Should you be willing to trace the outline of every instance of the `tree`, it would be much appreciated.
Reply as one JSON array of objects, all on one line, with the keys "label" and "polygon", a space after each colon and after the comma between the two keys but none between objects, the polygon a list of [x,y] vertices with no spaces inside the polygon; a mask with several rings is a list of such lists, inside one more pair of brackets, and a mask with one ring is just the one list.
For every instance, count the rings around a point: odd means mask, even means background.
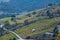
[{"label": "tree", "polygon": [[13,40],[16,40],[16,38],[13,38]]},{"label": "tree", "polygon": [[37,14],[35,13],[37,12],[32,12],[33,15]]},{"label": "tree", "polygon": [[51,11],[48,10],[47,12],[47,16],[49,16],[49,18],[53,18],[53,14],[49,12]]},{"label": "tree", "polygon": [[0,28],[0,36],[2,36],[4,31],[3,28]]},{"label": "tree", "polygon": [[16,22],[17,25],[16,17],[17,16],[13,15],[11,17],[11,21],[12,21]]},{"label": "tree", "polygon": [[[56,26],[53,31],[53,37],[57,37],[58,33],[59,33],[58,30],[57,26]],[[55,40],[54,38],[53,40]]]},{"label": "tree", "polygon": [[14,21],[15,19],[15,15],[10,16],[12,17],[11,20]]}]

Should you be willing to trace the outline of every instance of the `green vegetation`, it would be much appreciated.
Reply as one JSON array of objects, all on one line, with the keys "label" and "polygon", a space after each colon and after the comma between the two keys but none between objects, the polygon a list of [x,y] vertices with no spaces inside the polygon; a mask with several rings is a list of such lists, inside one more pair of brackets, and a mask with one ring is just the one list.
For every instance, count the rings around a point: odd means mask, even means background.
[{"label": "green vegetation", "polygon": [[[55,7],[46,8],[48,9],[43,9],[31,12],[31,13],[23,15],[14,16],[14,15],[10,17],[0,19],[0,24],[6,22],[7,20],[9,24],[13,24],[15,25],[12,25],[11,26],[11,29],[16,32],[16,33],[27,37],[32,36],[38,34],[42,34],[43,33],[52,31],[55,27],[56,26],[56,22],[60,22],[60,8],[59,10],[60,6],[56,7],[58,6],[53,6]],[[15,37],[17,40],[17,38],[14,34],[10,33],[8,34],[7,34],[3,36],[0,37],[0,40],[3,39],[1,40],[5,40],[14,39],[15,40]],[[17,30],[16,30],[18,26],[18,28],[21,28]],[[33,28],[35,31],[32,32]],[[8,25],[6,28],[10,25],[6,24]],[[48,5],[51,6],[51,4]],[[21,22],[22,25],[20,25]],[[25,25],[26,27],[23,26]],[[20,27],[21,26],[22,26],[24,27]],[[57,10],[58,10],[58,11],[57,12]],[[1,22],[2,21],[4,22]],[[17,24],[16,25],[16,23],[17,23]],[[29,24],[29,25],[28,26],[28,24]],[[15,29],[14,30],[14,28],[15,28]]]},{"label": "green vegetation", "polygon": [[[59,33],[58,28],[57,26],[56,26],[53,31],[53,37],[56,37],[56,39]],[[54,38],[53,40],[55,40]]]},{"label": "green vegetation", "polygon": [[[32,24],[31,24],[24,28],[20,29],[16,31],[18,34],[21,34],[25,36],[31,36],[35,34],[43,33],[44,32],[51,31],[55,26],[56,25],[52,25],[57,21],[60,21],[60,17],[56,17],[58,18],[49,19],[42,21],[40,20]],[[32,33],[31,31],[32,29],[36,29],[36,31]],[[44,30],[41,30],[43,27],[44,29]],[[47,29],[44,28],[46,28],[47,27]],[[55,21],[55,19],[56,19],[56,20]],[[46,26],[46,25],[47,25],[48,26]]]},{"label": "green vegetation", "polygon": [[7,34],[3,36],[0,37],[0,40],[7,40],[15,38],[18,39],[14,34],[10,33],[8,34]]},{"label": "green vegetation", "polygon": [[8,18],[4,18],[0,19],[0,20],[4,21],[8,21],[10,25],[11,24],[15,24],[13,23],[15,22],[11,21],[11,17],[6,17]]}]

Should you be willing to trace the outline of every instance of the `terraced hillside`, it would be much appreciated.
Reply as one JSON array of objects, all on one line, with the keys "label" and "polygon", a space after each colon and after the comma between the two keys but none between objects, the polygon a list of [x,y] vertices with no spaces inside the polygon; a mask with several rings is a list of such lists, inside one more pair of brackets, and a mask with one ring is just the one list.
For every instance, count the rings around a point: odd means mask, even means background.
[{"label": "terraced hillside", "polygon": [[[52,31],[56,25],[57,22],[60,22],[60,8],[59,8],[60,6],[56,5],[55,6],[49,7],[47,9],[38,10],[36,11],[36,14],[34,14],[34,16],[32,18],[33,18],[38,21],[35,22],[26,26],[26,27],[16,30],[17,33],[26,37],[26,36],[32,36],[32,35],[41,34],[46,32],[49,32]],[[34,32],[32,32],[33,29],[35,29],[35,31]],[[29,21],[30,19],[32,20],[30,16]],[[32,16],[32,13],[30,14]],[[50,13],[47,15],[47,13]],[[35,12],[34,13],[35,13]]]},{"label": "terraced hillside", "polygon": [[3,36],[0,37],[0,40],[9,40],[14,38],[18,39],[14,34],[10,33],[8,34],[7,34]]},{"label": "terraced hillside", "polygon": [[[29,36],[37,35],[40,34],[40,35],[47,32],[52,32],[56,25],[57,25],[57,22],[60,22],[60,5],[53,5],[47,8],[44,8],[44,9],[35,10],[36,11],[28,12],[27,14],[21,14],[21,15],[18,15],[13,17],[2,18],[2,19],[0,19],[0,24],[5,24],[5,26],[4,27],[9,30],[11,29],[12,31],[16,32],[17,34],[20,35],[22,38],[25,38]],[[0,37],[1,40],[3,38],[3,40],[7,40],[10,39],[12,37],[13,39],[14,37],[17,38],[17,37],[15,37],[15,35],[12,34],[8,34]],[[5,37],[5,36],[9,36],[9,37]],[[8,22],[8,23],[7,22]],[[7,24],[6,23],[7,23]],[[8,25],[8,26],[7,25]],[[10,36],[9,35],[10,35]]]}]

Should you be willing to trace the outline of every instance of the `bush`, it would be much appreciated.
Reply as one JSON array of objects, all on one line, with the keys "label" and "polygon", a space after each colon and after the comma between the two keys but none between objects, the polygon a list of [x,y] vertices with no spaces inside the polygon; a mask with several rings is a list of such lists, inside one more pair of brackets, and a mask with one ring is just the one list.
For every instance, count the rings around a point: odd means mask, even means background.
[{"label": "bush", "polygon": [[34,15],[37,13],[35,12],[31,13]]}]

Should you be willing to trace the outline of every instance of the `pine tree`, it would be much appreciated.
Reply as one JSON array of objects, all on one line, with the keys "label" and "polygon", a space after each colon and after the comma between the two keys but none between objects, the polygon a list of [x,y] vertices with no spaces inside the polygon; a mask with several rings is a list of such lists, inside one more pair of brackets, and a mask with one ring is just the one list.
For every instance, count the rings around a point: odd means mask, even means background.
[{"label": "pine tree", "polygon": [[[58,31],[58,27],[56,26],[53,31],[53,37],[57,37],[57,36],[59,32]],[[54,38],[53,40],[55,40]]]}]

